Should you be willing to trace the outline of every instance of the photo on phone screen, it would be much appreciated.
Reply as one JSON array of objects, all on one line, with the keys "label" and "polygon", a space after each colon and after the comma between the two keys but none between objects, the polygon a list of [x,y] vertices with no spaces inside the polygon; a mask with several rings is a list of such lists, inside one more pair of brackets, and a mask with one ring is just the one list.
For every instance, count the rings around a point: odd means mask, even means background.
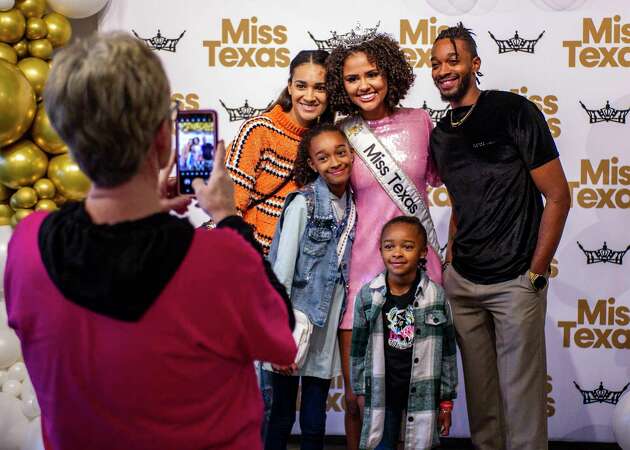
[{"label": "photo on phone screen", "polygon": [[176,127],[177,167],[178,188],[180,194],[193,194],[192,181],[196,178],[208,179],[213,168],[215,151],[217,140],[217,127],[216,112],[211,110],[197,111],[180,111],[177,116]]}]

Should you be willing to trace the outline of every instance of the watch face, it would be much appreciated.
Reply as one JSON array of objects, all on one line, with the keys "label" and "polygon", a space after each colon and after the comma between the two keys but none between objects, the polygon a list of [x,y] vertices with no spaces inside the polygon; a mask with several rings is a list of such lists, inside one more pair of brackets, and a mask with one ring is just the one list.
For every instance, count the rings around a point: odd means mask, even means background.
[{"label": "watch face", "polygon": [[534,287],[538,290],[540,290],[544,289],[547,285],[547,281],[545,277],[543,276],[537,276],[534,281],[533,283]]}]

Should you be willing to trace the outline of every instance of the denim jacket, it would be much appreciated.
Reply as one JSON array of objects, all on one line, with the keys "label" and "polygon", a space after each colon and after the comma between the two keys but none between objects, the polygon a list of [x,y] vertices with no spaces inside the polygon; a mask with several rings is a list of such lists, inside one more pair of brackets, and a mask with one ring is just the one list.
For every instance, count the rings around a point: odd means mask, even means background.
[{"label": "denim jacket", "polygon": [[306,314],[315,326],[323,327],[328,316],[335,287],[339,281],[347,287],[350,254],[355,232],[354,227],[350,232],[341,264],[338,264],[337,245],[348,219],[352,199],[349,192],[346,207],[346,212],[342,221],[337,223],[331,204],[331,194],[324,180],[319,176],[315,181],[288,195],[285,202],[281,216],[278,222],[268,258],[273,267],[278,256],[278,246],[287,207],[296,196],[301,195],[306,199],[308,214],[305,230],[300,241],[291,290],[291,300],[294,308]]}]

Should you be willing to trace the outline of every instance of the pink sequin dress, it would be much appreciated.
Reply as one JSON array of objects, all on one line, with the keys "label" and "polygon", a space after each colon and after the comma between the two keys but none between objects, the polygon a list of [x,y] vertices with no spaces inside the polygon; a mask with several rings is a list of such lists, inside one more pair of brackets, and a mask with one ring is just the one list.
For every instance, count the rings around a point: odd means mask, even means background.
[{"label": "pink sequin dress", "polygon": [[[379,250],[379,239],[382,226],[391,219],[403,214],[374,177],[358,155],[354,160],[351,182],[354,192],[357,214],[357,228],[351,255],[348,302],[345,313],[340,325],[340,329],[352,329],[354,298],[362,286],[384,270],[383,264]],[[438,186],[442,184],[436,170],[429,157],[429,138],[433,123],[425,110],[404,108],[396,110],[393,114],[382,119],[367,121],[371,130],[388,150],[399,165],[424,195],[425,204],[429,204],[426,192],[427,185]],[[430,246],[427,257],[427,268],[429,277],[437,283],[442,284],[442,276],[440,259]]]}]

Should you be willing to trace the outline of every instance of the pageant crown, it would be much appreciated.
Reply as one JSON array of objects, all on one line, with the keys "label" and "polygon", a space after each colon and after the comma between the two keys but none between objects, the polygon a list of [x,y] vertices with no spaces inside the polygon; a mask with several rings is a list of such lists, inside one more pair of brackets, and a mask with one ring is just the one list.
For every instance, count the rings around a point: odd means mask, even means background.
[{"label": "pageant crown", "polygon": [[583,404],[600,403],[606,403],[616,405],[622,395],[630,385],[630,383],[626,384],[620,391],[611,391],[603,387],[603,382],[601,382],[598,388],[591,391],[582,390],[579,385],[574,381],[573,383],[582,395],[583,399]]},{"label": "pageant crown", "polygon": [[622,251],[618,251],[612,250],[608,248],[605,241],[601,249],[593,250],[585,250],[578,240],[577,244],[583,252],[587,259],[587,264],[604,263],[609,263],[621,265],[623,264],[623,258],[630,248],[630,244],[626,249]]},{"label": "pageant crown", "polygon": [[182,32],[179,37],[175,39],[167,38],[163,37],[159,28],[156,36],[149,38],[143,38],[138,35],[134,30],[132,30],[133,34],[139,39],[145,42],[150,49],[155,50],[163,50],[172,52],[176,52],[176,47],[179,41],[184,35],[186,31]]},{"label": "pageant crown", "polygon": [[450,107],[448,105],[446,108],[442,109],[433,109],[427,106],[426,99],[423,103],[422,108],[423,109],[428,113],[435,125],[446,115]]},{"label": "pageant crown", "polygon": [[518,31],[516,31],[514,37],[504,40],[496,39],[494,35],[489,31],[488,33],[498,46],[498,54],[513,52],[534,53],[534,48],[543,35],[544,35],[545,31],[540,34],[537,39],[530,40],[521,38],[518,34]]},{"label": "pageant crown", "polygon": [[245,120],[261,114],[273,103],[271,102],[264,108],[254,108],[249,105],[247,100],[245,100],[244,105],[239,107],[233,108],[228,108],[220,98],[219,100],[221,104],[227,112],[229,116],[229,120],[232,122],[234,121]]},{"label": "pageant crown", "polygon": [[368,28],[362,28],[359,23],[352,29],[348,32],[343,34],[339,34],[335,31],[331,31],[331,37],[324,40],[317,40],[309,31],[308,34],[320,50],[330,51],[335,48],[340,46],[345,48],[355,46],[373,38],[376,34],[377,30],[380,25],[380,20],[374,27]]},{"label": "pageant crown", "polygon": [[588,114],[590,123],[607,122],[614,122],[622,124],[626,124],[626,115],[630,112],[630,108],[622,110],[618,110],[611,107],[609,102],[607,99],[605,107],[595,110],[588,109],[581,101],[579,102],[582,107]]}]

